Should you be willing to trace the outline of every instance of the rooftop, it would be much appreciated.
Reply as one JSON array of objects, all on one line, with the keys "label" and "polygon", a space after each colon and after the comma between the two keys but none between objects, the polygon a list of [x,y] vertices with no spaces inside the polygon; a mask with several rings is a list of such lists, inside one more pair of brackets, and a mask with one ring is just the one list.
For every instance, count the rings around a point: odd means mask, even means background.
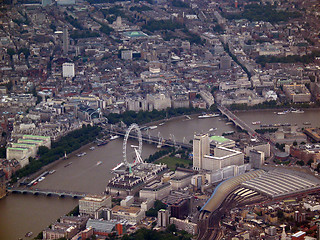
[{"label": "rooftop", "polygon": [[210,139],[211,141],[215,141],[220,143],[224,143],[225,142],[230,141],[230,140],[222,136],[211,136]]}]

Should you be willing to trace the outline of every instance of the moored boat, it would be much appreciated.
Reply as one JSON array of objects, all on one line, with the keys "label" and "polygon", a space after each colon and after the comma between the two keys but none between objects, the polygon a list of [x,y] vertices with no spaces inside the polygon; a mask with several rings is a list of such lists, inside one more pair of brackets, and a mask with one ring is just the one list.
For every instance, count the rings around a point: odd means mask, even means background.
[{"label": "moored boat", "polygon": [[117,135],[111,135],[110,140],[114,140],[118,138],[120,137]]},{"label": "moored boat", "polygon": [[208,118],[217,117],[221,115],[219,114],[206,114],[198,116],[199,119],[204,118]]},{"label": "moored boat", "polygon": [[33,232],[27,232],[25,235],[25,237],[31,237],[33,234]]}]

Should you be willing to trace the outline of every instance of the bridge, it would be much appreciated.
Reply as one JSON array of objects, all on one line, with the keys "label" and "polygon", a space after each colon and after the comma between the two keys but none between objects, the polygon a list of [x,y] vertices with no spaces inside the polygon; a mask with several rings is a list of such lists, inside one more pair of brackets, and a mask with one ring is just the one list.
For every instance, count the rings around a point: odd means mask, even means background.
[{"label": "bridge", "polygon": [[52,196],[62,197],[60,198],[67,197],[78,198],[82,198],[86,196],[86,193],[76,192],[62,190],[58,190],[40,189],[28,189],[14,188],[12,189],[8,189],[9,194],[10,193],[27,194],[39,195]]},{"label": "bridge", "polygon": [[[180,147],[186,149],[192,149],[193,147],[193,145],[189,143],[179,142],[175,140],[174,136],[173,135],[171,139],[164,139],[160,134],[157,136],[153,136],[146,134],[142,134],[142,140],[148,143],[155,144],[158,146],[163,147],[161,146],[176,147]],[[109,129],[109,132],[112,134],[120,135],[121,136],[125,136],[126,132],[127,131],[122,128],[117,127],[113,127]],[[138,139],[138,134],[137,136],[136,132],[130,132],[129,137],[134,139]]]},{"label": "bridge", "polygon": [[237,126],[241,129],[247,131],[250,136],[253,137],[259,137],[259,134],[246,123],[238,117],[225,107],[218,105],[218,109],[221,113],[223,115],[227,117],[229,121],[233,122],[235,126]]}]

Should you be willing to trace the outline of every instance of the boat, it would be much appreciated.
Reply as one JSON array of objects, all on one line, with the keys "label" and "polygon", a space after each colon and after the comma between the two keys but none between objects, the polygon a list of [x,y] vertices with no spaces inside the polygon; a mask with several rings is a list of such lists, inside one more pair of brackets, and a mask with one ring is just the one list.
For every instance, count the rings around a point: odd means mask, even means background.
[{"label": "boat", "polygon": [[52,174],[56,172],[56,170],[53,170],[49,171],[49,174]]},{"label": "boat", "polygon": [[282,111],[284,112],[277,112],[277,115],[284,115],[288,112],[286,111]]},{"label": "boat", "polygon": [[309,122],[304,122],[303,125],[311,125],[311,123]]},{"label": "boat", "polygon": [[88,149],[93,150],[95,149],[95,147],[91,147]]},{"label": "boat", "polygon": [[209,118],[216,117],[220,116],[220,114],[206,114],[198,116],[199,119],[205,118]]},{"label": "boat", "polygon": [[38,181],[39,182],[43,181],[45,178],[46,177],[40,177]]},{"label": "boat", "polygon": [[117,135],[111,135],[110,140],[114,140],[118,138],[120,137]]},{"label": "boat", "polygon": [[210,128],[209,131],[213,131],[218,129],[217,128]]},{"label": "boat", "polygon": [[252,125],[257,125],[261,123],[260,121],[256,121],[252,122]]},{"label": "boat", "polygon": [[68,158],[66,153],[65,151],[64,158],[65,159],[67,159]]},{"label": "boat", "polygon": [[295,109],[290,111],[293,113],[304,113],[304,111],[302,110],[297,109],[299,110],[297,110]]},{"label": "boat", "polygon": [[120,167],[124,165],[124,163],[120,162],[122,163],[120,163],[115,167],[112,169],[110,170],[114,171],[118,170]]},{"label": "boat", "polygon": [[161,126],[165,124],[165,122],[163,122],[158,125]]},{"label": "boat", "polygon": [[99,142],[97,145],[98,147],[108,144],[109,141],[107,140],[106,140]]},{"label": "boat", "polygon": [[227,131],[223,133],[222,136],[226,135],[230,135],[236,132],[233,131]]},{"label": "boat", "polygon": [[33,232],[27,232],[25,235],[25,237],[31,237],[33,234]]},{"label": "boat", "polygon": [[78,157],[82,157],[82,156],[86,155],[86,152],[84,152],[77,154]]},{"label": "boat", "polygon": [[70,162],[63,167],[67,167],[73,163],[71,162]]},{"label": "boat", "polygon": [[157,128],[157,126],[150,126],[149,129],[152,130]]},{"label": "boat", "polygon": [[226,125],[232,125],[234,123],[230,122],[227,122]]},{"label": "boat", "polygon": [[102,164],[102,161],[98,161],[96,165],[97,165],[97,166]]}]

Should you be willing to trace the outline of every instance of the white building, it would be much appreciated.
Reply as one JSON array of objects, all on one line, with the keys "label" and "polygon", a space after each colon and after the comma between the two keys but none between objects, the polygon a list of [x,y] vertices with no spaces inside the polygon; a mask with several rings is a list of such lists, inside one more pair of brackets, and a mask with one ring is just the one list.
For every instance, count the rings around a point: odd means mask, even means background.
[{"label": "white building", "polygon": [[198,135],[194,135],[193,146],[193,168],[194,170],[198,170],[202,169],[203,156],[206,155],[210,154],[210,150],[209,139],[208,134],[196,134]]},{"label": "white building", "polygon": [[127,220],[129,223],[130,224],[134,225],[140,222],[145,216],[145,211],[138,207],[125,207],[117,205],[116,206],[112,208],[112,217],[118,220]]},{"label": "white building", "polygon": [[232,165],[244,165],[244,154],[241,152],[236,150],[223,147],[219,146],[214,149],[214,153],[212,156],[210,153],[210,144],[208,134],[199,134],[194,136],[193,145],[193,166],[194,170],[205,170],[214,171]]},{"label": "white building", "polygon": [[151,94],[147,95],[147,101],[149,106],[149,110],[152,111],[153,109],[160,110],[167,109],[165,108],[171,107],[171,101],[170,97],[165,95],[166,94],[158,94],[150,95]]},{"label": "white building", "polygon": [[81,215],[88,215],[92,217],[94,217],[95,213],[95,211],[102,207],[111,207],[112,203],[111,202],[111,196],[109,195],[87,195],[87,196],[79,200],[79,211]]},{"label": "white building", "polygon": [[169,224],[169,211],[164,209],[160,209],[158,212],[158,216],[157,223],[158,227],[164,227],[164,228],[168,226]]},{"label": "white building", "polygon": [[63,77],[71,77],[71,78],[75,76],[75,68],[74,63],[63,63],[62,66],[62,73]]},{"label": "white building", "polygon": [[168,196],[172,188],[170,184],[171,183],[165,182],[167,183],[161,183],[157,181],[154,181],[152,182],[142,189],[140,190],[139,194],[140,198],[146,199],[159,200],[163,199],[164,197]]},{"label": "white building", "polygon": [[204,155],[203,158],[202,169],[207,170],[213,171],[230,166],[231,165],[243,165],[244,163],[244,155],[242,152],[235,150],[222,147],[218,147],[214,149],[214,155]]}]

